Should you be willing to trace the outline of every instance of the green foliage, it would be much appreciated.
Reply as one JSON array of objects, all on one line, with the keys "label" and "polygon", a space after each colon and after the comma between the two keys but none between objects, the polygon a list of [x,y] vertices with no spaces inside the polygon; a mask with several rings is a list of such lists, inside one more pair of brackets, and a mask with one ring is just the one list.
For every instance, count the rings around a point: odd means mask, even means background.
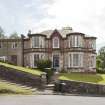
[{"label": "green foliage", "polygon": [[40,75],[44,73],[38,70],[40,69],[35,69],[35,70],[28,68],[17,66],[6,63],[0,62],[0,66],[1,65],[8,68],[12,68],[14,70],[23,72],[35,75]]},{"label": "green foliage", "polygon": [[32,90],[30,89],[27,90],[27,88],[19,86],[20,85],[15,84],[11,84],[11,82],[2,81],[0,78],[0,94],[32,94]]},{"label": "green foliage", "polygon": [[97,73],[104,74],[105,74],[105,69],[99,68],[96,69]]},{"label": "green foliage", "polygon": [[61,69],[60,73],[66,73],[68,72],[64,69]]},{"label": "green foliage", "polygon": [[0,38],[3,39],[7,37],[4,35],[4,31],[0,25]]},{"label": "green foliage", "polygon": [[13,32],[10,36],[9,38],[14,39],[19,39],[21,37],[19,37],[17,32]]},{"label": "green foliage", "polygon": [[96,60],[96,68],[98,73],[105,73],[105,47],[103,47],[99,50]]},{"label": "green foliage", "polygon": [[61,73],[59,77],[60,80],[64,80],[77,81],[86,82],[100,84],[104,84],[105,86],[105,74],[92,74],[78,73]]},{"label": "green foliage", "polygon": [[44,70],[46,68],[51,68],[51,66],[52,62],[49,60],[42,60],[44,59],[37,61],[36,64],[37,62],[37,67],[42,70]]},{"label": "green foliage", "polygon": [[41,71],[46,72],[47,82],[48,84],[50,80],[52,75],[53,75],[53,70],[51,68],[52,62],[49,60],[40,60],[38,61],[37,62],[37,66]]}]

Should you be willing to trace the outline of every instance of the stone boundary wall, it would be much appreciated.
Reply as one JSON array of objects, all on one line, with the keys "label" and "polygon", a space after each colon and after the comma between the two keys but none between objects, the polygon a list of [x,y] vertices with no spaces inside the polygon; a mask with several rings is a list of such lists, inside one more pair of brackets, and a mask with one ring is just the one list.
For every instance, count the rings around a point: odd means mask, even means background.
[{"label": "stone boundary wall", "polygon": [[3,79],[8,80],[8,81],[20,84],[34,87],[43,88],[44,88],[44,87],[46,83],[46,79],[41,77],[41,76],[31,74],[20,71],[14,70],[15,69],[5,67],[0,65],[0,78]]},{"label": "stone boundary wall", "polygon": [[74,81],[60,80],[58,84],[59,84],[59,86],[55,84],[55,91],[59,91],[69,93],[76,94],[80,94],[84,93],[88,94],[92,94],[105,95],[105,85],[94,84],[90,83],[86,83],[82,82]]}]

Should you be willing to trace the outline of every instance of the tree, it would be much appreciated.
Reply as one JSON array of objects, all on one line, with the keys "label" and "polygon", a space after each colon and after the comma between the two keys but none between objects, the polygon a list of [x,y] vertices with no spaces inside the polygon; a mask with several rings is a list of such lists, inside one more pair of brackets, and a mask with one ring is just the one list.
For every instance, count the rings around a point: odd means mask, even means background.
[{"label": "tree", "polygon": [[0,39],[2,39],[6,38],[6,35],[5,37],[4,32],[1,26],[0,27]]},{"label": "tree", "polygon": [[21,37],[19,37],[17,32],[13,32],[10,36],[9,38],[14,39],[19,39]]},{"label": "tree", "polygon": [[97,70],[101,70],[105,71],[105,46],[101,48],[98,53],[96,60],[96,64]]}]

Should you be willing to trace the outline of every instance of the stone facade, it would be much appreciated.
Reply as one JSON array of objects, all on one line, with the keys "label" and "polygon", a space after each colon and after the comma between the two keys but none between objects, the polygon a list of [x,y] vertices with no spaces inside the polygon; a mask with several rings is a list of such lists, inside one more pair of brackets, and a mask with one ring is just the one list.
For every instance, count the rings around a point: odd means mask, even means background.
[{"label": "stone facade", "polygon": [[4,56],[9,62],[22,66],[28,66],[32,68],[36,68],[36,61],[40,59],[50,59],[52,62],[52,67],[56,69],[56,71],[66,70],[68,72],[96,72],[96,37],[91,37],[79,32],[74,32],[71,27],[66,27],[60,30],[54,29],[56,30],[50,30],[44,31],[40,33],[32,34],[33,33],[28,33],[28,37],[23,37],[23,35],[21,39],[0,39],[0,59],[3,59]]},{"label": "stone facade", "polygon": [[55,89],[53,90],[57,91],[69,93],[76,94],[94,94],[101,95],[105,95],[105,85],[98,84],[92,83],[88,83],[76,81],[69,81],[65,80],[61,80],[55,84]]}]

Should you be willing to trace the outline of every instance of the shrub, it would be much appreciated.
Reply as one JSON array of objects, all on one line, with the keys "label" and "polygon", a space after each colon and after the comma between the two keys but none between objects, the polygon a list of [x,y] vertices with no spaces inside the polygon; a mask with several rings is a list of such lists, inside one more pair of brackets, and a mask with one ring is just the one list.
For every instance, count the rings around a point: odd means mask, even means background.
[{"label": "shrub", "polygon": [[60,72],[61,73],[67,73],[67,71],[66,70],[62,68]]},{"label": "shrub", "polygon": [[104,74],[105,74],[105,69],[99,68],[96,69],[97,73]]},{"label": "shrub", "polygon": [[53,75],[53,70],[51,68],[52,62],[49,60],[40,60],[37,62],[37,66],[41,71],[46,72],[47,83],[49,83],[50,80],[52,75]]},{"label": "shrub", "polygon": [[40,60],[35,63],[37,63],[37,67],[42,70],[44,70],[46,68],[51,68],[51,64],[53,63],[49,60]]}]

